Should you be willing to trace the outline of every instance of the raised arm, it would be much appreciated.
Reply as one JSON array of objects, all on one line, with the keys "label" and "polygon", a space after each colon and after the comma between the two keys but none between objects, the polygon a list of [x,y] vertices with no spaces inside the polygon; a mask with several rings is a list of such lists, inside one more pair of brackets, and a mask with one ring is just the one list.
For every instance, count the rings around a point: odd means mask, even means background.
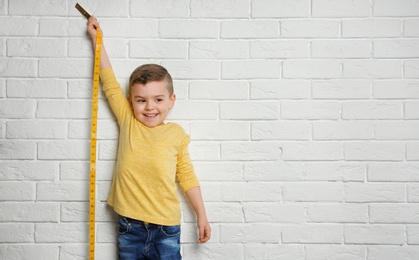
[{"label": "raised arm", "polygon": [[[97,29],[101,31],[102,32],[98,21],[96,17],[92,16],[88,19],[87,31],[90,36],[92,40],[93,46],[94,49],[96,44],[96,39]],[[102,41],[101,52],[100,69],[110,68],[112,67],[104,45]]]}]

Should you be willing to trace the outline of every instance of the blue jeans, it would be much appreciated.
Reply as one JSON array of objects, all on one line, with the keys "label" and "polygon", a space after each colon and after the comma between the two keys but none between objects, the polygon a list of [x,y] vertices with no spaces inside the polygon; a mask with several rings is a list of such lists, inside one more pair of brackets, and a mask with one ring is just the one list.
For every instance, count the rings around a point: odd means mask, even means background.
[{"label": "blue jeans", "polygon": [[124,217],[121,216],[118,222],[118,238],[119,260],[155,259],[170,260],[178,260],[182,259],[180,252],[180,226],[167,226],[152,224],[145,224],[144,222]]}]

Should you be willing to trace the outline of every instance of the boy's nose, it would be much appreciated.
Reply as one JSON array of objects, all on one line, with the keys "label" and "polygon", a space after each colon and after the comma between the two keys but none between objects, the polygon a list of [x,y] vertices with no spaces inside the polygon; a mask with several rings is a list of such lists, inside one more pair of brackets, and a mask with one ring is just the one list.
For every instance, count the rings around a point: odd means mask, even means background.
[{"label": "boy's nose", "polygon": [[153,106],[151,102],[147,102],[146,105],[145,109],[148,110],[152,110],[153,108]]}]

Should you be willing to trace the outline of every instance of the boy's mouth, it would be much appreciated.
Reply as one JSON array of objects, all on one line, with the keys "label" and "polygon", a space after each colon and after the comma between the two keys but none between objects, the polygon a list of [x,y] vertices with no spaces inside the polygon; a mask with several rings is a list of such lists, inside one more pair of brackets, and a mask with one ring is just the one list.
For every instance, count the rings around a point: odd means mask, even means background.
[{"label": "boy's mouth", "polygon": [[159,114],[142,114],[146,117],[155,117]]}]

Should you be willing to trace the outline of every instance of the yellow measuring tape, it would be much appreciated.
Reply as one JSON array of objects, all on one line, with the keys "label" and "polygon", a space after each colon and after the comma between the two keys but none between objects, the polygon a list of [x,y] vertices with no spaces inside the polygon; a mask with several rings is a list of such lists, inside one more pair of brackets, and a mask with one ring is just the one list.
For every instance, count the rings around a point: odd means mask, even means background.
[{"label": "yellow measuring tape", "polygon": [[[94,57],[93,84],[92,90],[91,121],[91,129],[90,152],[90,164],[89,207],[89,259],[94,260],[95,252],[95,222],[96,200],[96,166],[97,134],[98,103],[99,76],[100,68],[100,57],[102,42],[102,35],[100,29],[97,29]],[[77,3],[76,8],[89,20],[90,15]]]}]

